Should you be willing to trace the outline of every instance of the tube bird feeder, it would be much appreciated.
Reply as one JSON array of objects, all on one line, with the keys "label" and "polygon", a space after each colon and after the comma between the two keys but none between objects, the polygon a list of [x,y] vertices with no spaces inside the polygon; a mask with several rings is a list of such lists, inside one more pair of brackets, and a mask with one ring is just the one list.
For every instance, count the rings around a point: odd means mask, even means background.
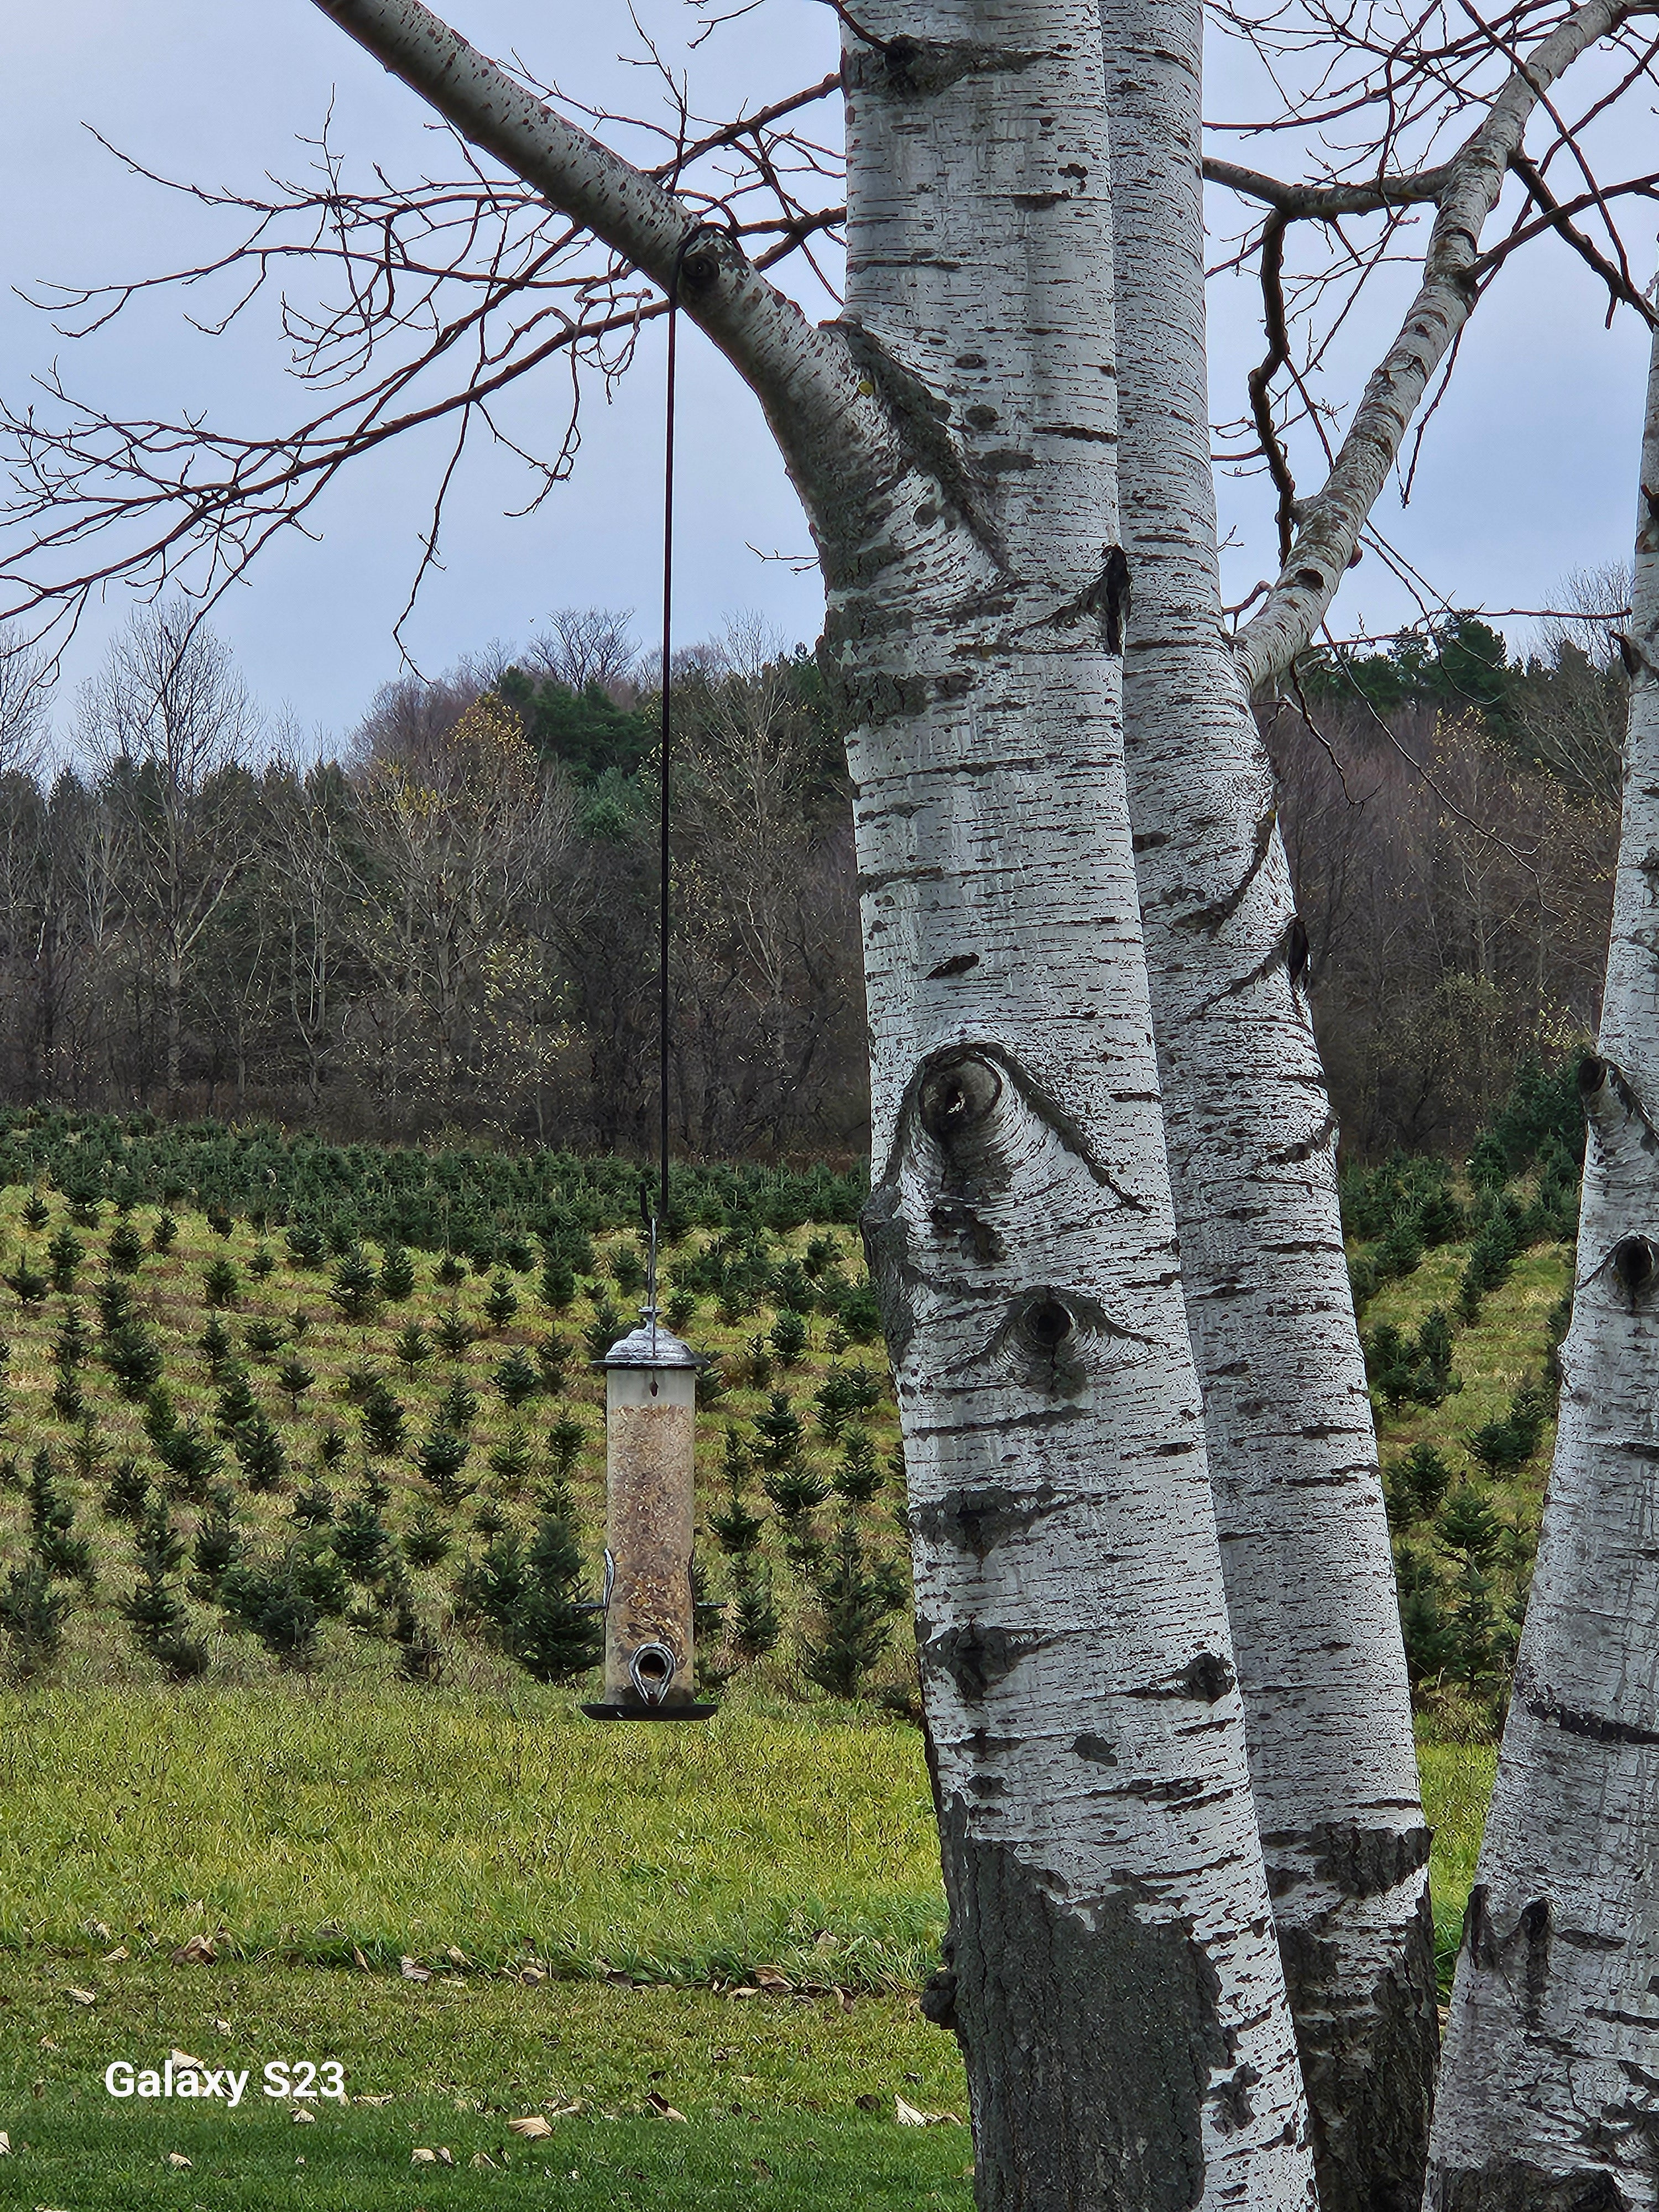
[{"label": "tube bird feeder", "polygon": [[581,1709],[596,1720],[682,1721],[707,1718],[716,1708],[696,1700],[691,1573],[694,1528],[694,1461],[696,1353],[658,1323],[653,1306],[647,1306],[639,1328],[614,1344],[599,1366],[606,1374],[607,1463],[604,1699]]}]

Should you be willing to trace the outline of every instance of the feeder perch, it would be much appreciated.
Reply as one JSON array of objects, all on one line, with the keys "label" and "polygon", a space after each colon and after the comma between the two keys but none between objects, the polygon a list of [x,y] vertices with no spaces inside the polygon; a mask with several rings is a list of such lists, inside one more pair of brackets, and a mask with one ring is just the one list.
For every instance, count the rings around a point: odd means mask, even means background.
[{"label": "feeder perch", "polygon": [[658,1324],[653,1307],[646,1307],[640,1328],[614,1344],[599,1366],[607,1375],[607,1475],[604,1700],[581,1708],[591,1717],[605,1720],[685,1721],[708,1717],[716,1707],[696,1702],[694,1680],[693,1604],[690,1576],[694,1530],[695,1379],[700,1359],[684,1343]]}]

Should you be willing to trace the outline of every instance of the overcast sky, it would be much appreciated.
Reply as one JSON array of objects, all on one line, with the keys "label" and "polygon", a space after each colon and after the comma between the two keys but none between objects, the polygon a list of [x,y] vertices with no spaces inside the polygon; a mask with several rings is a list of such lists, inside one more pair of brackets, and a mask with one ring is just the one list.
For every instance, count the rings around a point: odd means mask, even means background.
[{"label": "overcast sky", "polygon": [[[439,158],[417,105],[305,0],[228,6],[222,0],[54,0],[51,7],[13,10],[8,26],[8,129],[1,137],[0,377],[13,404],[27,399],[28,379],[58,358],[67,382],[117,412],[203,410],[225,428],[261,430],[289,420],[295,404],[268,319],[219,341],[191,331],[177,296],[159,298],[100,338],[69,347],[9,288],[141,275],[226,239],[208,216],[125,173],[82,125],[89,124],[143,161],[182,179],[257,190],[266,169],[295,173],[331,100],[337,142],[404,174]],[[1551,240],[1506,273],[1474,317],[1450,393],[1437,417],[1411,510],[1382,518],[1414,562],[1460,604],[1537,605],[1567,570],[1628,557],[1646,345],[1628,311],[1606,332],[1602,298],[1583,265]],[[652,344],[617,397],[589,394],[576,474],[531,519],[503,518],[525,489],[520,471],[482,453],[453,506],[442,558],[407,635],[416,658],[431,671],[494,640],[516,643],[564,604],[635,608],[642,641],[653,635],[659,553],[660,354]],[[436,447],[409,445],[360,465],[320,510],[321,543],[290,538],[268,552],[218,616],[260,698],[330,740],[347,732],[398,659],[390,632],[405,597],[429,500]],[[806,551],[807,531],[753,402],[693,331],[684,352],[678,629],[686,641],[717,630],[734,611],[760,611],[789,641],[811,640],[822,613],[817,580],[749,550]],[[449,15],[469,37],[584,99],[636,111],[653,97],[647,81],[616,58],[633,44],[627,9],[611,0],[455,0]],[[694,86],[707,112],[755,105],[834,67],[833,16],[814,0],[769,0],[696,57]],[[1212,304],[1216,414],[1240,412],[1243,368],[1261,347],[1249,288],[1224,280]],[[1224,524],[1237,538],[1228,581],[1241,592],[1273,566],[1262,486],[1222,483]],[[1386,628],[1411,617],[1412,605],[1368,559],[1339,603],[1338,629]],[[1355,390],[1403,302],[1405,274],[1349,331],[1343,355]],[[86,674],[125,605],[118,598],[95,615],[70,658],[70,678]],[[1239,112],[1249,94],[1224,52],[1212,70],[1211,112]],[[672,51],[690,15],[678,0],[653,0],[639,11]],[[1651,220],[1630,226],[1650,274]],[[1651,134],[1650,101],[1630,118],[1632,139]]]}]

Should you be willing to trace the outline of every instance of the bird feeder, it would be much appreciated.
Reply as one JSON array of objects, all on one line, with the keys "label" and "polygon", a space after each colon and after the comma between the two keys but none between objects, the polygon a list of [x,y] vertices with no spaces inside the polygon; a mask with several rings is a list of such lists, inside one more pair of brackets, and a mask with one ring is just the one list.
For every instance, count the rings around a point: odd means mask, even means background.
[{"label": "bird feeder", "polygon": [[605,1358],[595,1364],[607,1375],[607,1502],[605,1602],[605,1695],[602,1702],[583,1705],[587,1716],[604,1720],[684,1721],[707,1718],[716,1708],[696,1700],[691,1574],[694,1528],[695,1394],[698,1356],[657,1322],[654,1306],[647,1305],[639,1328],[613,1345]]}]

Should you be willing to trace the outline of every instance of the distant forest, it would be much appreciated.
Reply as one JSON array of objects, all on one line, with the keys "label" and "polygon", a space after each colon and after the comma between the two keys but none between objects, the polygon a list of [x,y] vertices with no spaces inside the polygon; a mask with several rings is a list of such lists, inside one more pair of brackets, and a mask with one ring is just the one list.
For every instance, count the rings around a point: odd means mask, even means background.
[{"label": "distant forest", "polygon": [[[622,618],[567,611],[526,650],[386,685],[335,761],[306,761],[270,732],[222,643],[177,605],[141,608],[75,705],[66,769],[42,772],[42,694],[25,652],[0,660],[0,1095],[6,1102],[270,1120],[345,1136],[416,1141],[439,1134],[626,1153],[647,1150],[655,1117],[655,818],[660,701]],[[1610,907],[1626,684],[1615,641],[1622,579],[1613,572],[1575,581],[1578,615],[1551,624],[1524,663],[1478,617],[1451,614],[1388,643],[1312,654],[1262,723],[1282,779],[1282,818],[1310,944],[1315,1013],[1350,1157],[1464,1147],[1506,1095],[1517,1066],[1555,1064],[1594,1030]],[[743,625],[680,658],[675,694],[674,1126],[684,1153],[706,1158],[857,1156],[867,1143],[867,1085],[849,787],[831,708],[813,658]]]}]

